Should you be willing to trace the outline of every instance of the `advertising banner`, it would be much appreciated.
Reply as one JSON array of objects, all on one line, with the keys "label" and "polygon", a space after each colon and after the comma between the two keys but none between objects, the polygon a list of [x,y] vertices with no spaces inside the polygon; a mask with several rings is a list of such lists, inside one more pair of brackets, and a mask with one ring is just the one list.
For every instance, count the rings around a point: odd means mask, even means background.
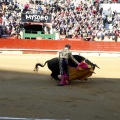
[{"label": "advertising banner", "polygon": [[52,18],[50,14],[29,14],[23,13],[21,16],[21,22],[34,22],[47,23],[51,23]]}]

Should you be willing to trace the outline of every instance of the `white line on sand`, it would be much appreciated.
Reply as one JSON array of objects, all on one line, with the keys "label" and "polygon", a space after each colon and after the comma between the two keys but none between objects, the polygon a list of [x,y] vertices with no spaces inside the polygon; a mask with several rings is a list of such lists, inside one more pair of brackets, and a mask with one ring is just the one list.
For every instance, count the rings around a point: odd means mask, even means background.
[{"label": "white line on sand", "polygon": [[5,120],[56,120],[54,119],[40,119],[28,118],[20,118],[8,117],[0,117],[0,119]]},{"label": "white line on sand", "polygon": [[[0,117],[1,120],[61,120],[59,119],[39,119],[35,118],[37,119],[31,118],[20,118],[8,117]],[[64,120],[71,120],[69,119],[61,119]]]}]

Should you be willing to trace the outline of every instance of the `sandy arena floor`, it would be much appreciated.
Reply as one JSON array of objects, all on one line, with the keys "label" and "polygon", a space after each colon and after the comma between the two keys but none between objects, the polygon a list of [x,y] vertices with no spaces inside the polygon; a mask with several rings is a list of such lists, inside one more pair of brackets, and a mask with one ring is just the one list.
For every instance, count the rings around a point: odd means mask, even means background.
[{"label": "sandy arena floor", "polygon": [[89,78],[88,82],[74,81],[69,85],[61,87],[62,86],[57,86],[57,81],[51,79],[50,75],[51,71],[47,68],[47,64],[44,68],[39,68],[39,73],[34,73],[33,71],[34,67],[37,62],[41,62],[43,63],[47,60],[57,55],[0,55],[0,113],[0,118],[7,117],[23,118],[56,119],[82,120],[119,120],[120,118],[120,66],[119,61],[120,63],[120,57],[113,57],[107,56],[109,57],[99,56],[92,56],[86,57],[95,63],[99,65],[101,69],[95,69],[96,74]]}]

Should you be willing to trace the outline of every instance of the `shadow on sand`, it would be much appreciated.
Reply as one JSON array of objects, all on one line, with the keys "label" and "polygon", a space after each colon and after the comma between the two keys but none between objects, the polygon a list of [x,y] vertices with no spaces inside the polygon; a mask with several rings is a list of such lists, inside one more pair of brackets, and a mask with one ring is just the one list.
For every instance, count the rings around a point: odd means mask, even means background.
[{"label": "shadow on sand", "polygon": [[25,72],[5,71],[1,70],[0,73],[0,116],[5,117],[15,117],[19,118],[19,117],[23,118],[24,117],[28,118],[55,119],[61,119],[80,120],[78,119],[85,120],[95,120],[99,119],[108,120],[113,120],[120,118],[120,113],[119,115],[120,109],[119,110],[120,106],[119,102],[120,98],[119,92],[120,90],[120,79],[112,78],[98,78],[90,77],[88,81],[84,82],[76,80],[71,83],[70,85],[62,86],[57,86],[57,82],[59,82],[52,79],[52,81],[50,76],[51,75],[32,72]]}]

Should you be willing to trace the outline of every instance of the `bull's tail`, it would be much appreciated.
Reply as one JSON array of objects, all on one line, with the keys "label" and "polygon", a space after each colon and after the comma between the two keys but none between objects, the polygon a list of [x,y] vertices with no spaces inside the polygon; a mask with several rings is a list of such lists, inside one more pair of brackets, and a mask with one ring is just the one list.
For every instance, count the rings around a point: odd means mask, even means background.
[{"label": "bull's tail", "polygon": [[38,72],[38,67],[41,66],[39,67],[44,67],[48,61],[47,60],[44,64],[38,63],[35,65],[34,71]]}]

